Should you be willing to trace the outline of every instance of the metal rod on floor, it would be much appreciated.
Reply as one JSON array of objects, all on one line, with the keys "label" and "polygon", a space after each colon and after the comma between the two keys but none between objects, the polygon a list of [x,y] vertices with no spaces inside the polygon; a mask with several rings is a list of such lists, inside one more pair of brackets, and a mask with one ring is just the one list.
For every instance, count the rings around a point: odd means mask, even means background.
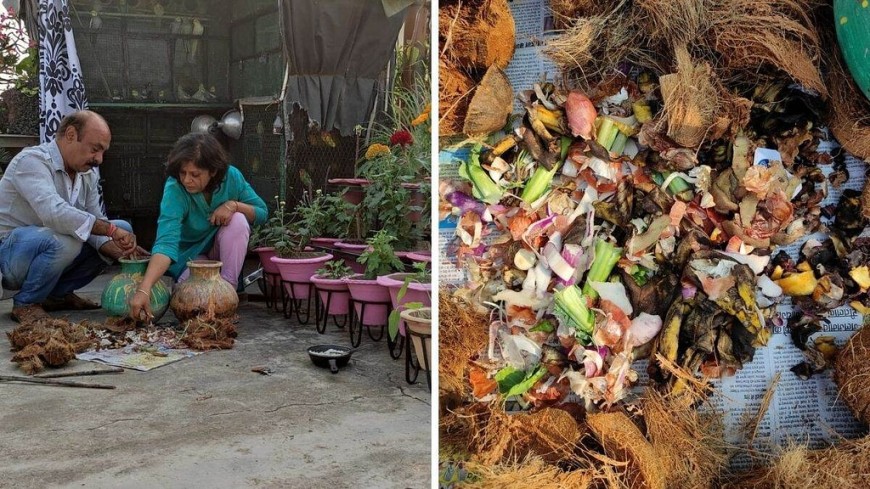
[{"label": "metal rod on floor", "polygon": [[54,378],[69,377],[84,376],[119,373],[123,373],[125,369],[118,367],[111,367],[106,369],[99,369],[82,371],[72,372],[68,372],[50,373],[34,375],[33,378]]},{"label": "metal rod on floor", "polygon": [[71,387],[102,389],[115,389],[115,385],[90,384],[78,382],[54,380],[55,379],[45,379],[29,377],[0,375],[0,381],[15,382],[21,382],[52,385]]}]

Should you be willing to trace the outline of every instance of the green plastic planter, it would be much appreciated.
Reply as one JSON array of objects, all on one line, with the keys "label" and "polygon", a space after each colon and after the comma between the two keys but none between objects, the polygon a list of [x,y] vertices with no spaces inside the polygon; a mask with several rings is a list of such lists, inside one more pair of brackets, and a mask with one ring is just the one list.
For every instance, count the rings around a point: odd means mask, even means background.
[{"label": "green plastic planter", "polygon": [[839,45],[848,68],[855,82],[866,98],[870,99],[870,49],[867,44],[870,40],[870,0],[834,0],[834,18]]}]

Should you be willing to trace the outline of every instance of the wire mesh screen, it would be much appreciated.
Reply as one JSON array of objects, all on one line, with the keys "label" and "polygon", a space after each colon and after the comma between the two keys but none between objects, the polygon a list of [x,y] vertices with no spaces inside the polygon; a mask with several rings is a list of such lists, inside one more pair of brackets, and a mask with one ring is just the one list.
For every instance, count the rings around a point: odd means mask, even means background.
[{"label": "wire mesh screen", "polygon": [[344,188],[329,185],[327,180],[334,178],[349,178],[354,176],[355,162],[357,158],[357,136],[341,137],[336,129],[328,132],[310,128],[307,113],[303,110],[295,110],[290,116],[290,126],[294,139],[288,142],[287,163],[286,192],[288,205],[294,205],[302,198],[302,193],[306,190],[324,189],[328,192],[338,192]]},{"label": "wire mesh screen", "polygon": [[240,169],[259,196],[263,199],[272,210],[275,205],[274,197],[280,194],[284,139],[283,134],[274,135],[272,129],[274,120],[281,110],[281,104],[276,102],[270,105],[243,105],[244,120],[242,137],[232,146],[233,165]]},{"label": "wire mesh screen", "polygon": [[[196,0],[167,0],[157,5],[149,1],[116,1],[72,0],[70,4],[76,45],[83,68],[85,85],[91,102],[122,102],[129,103],[152,102],[199,103],[230,100],[227,72],[229,64],[229,16],[226,11],[231,2],[207,2]],[[214,85],[215,92],[207,91]]]}]

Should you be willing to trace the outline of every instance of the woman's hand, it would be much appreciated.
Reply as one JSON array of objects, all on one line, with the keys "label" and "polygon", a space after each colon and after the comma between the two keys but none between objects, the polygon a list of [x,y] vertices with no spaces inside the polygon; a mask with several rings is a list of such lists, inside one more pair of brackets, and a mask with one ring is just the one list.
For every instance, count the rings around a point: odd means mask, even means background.
[{"label": "woman's hand", "polygon": [[209,221],[212,225],[219,226],[223,226],[227,225],[232,217],[238,210],[238,202],[234,201],[227,201],[220,205],[212,214],[209,219]]},{"label": "woman's hand", "polygon": [[140,287],[136,291],[130,299],[128,303],[129,305],[129,316],[136,321],[150,322],[154,317],[150,307],[150,291],[146,292],[145,289]]}]

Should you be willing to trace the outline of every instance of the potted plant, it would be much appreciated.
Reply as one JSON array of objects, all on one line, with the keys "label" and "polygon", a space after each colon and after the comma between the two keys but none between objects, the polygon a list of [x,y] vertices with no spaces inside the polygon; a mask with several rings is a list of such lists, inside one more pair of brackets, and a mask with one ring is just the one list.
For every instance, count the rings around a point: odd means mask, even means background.
[{"label": "potted plant", "polygon": [[[364,266],[364,273],[355,274],[344,279],[348,286],[349,293],[354,302],[354,313],[361,327],[386,326],[391,302],[389,291],[378,283],[377,279],[379,275],[388,274],[402,269],[402,263],[395,254],[392,245],[396,238],[387,231],[381,230],[368,240],[366,249],[359,258],[360,264]],[[355,321],[351,321],[351,337],[353,343],[353,328]]]},{"label": "potted plant", "polygon": [[[275,255],[270,260],[277,266],[283,286],[282,295],[284,314],[288,317],[295,309],[297,320],[302,324],[306,324],[310,316],[311,276],[326,262],[332,259],[333,255],[323,252],[315,251],[306,247],[310,239],[306,229],[294,224],[294,230],[288,230],[284,238],[275,244]],[[302,301],[306,301],[308,305],[303,320],[301,305]]]},{"label": "potted plant", "polygon": [[273,302],[277,307],[277,292],[280,288],[280,273],[276,264],[270,260],[276,255],[275,245],[288,238],[288,226],[291,221],[291,217],[286,211],[285,201],[279,200],[278,196],[274,196],[276,207],[267,222],[252,229],[249,244],[251,250],[257,253],[264,274],[263,289],[269,307]]},{"label": "potted plant", "polygon": [[313,192],[304,192],[302,199],[296,208],[297,222],[307,235],[311,236],[311,243],[322,245],[331,245],[338,241],[346,236],[352,219],[353,206],[337,195],[329,194],[318,189]]},{"label": "potted plant", "polygon": [[[401,316],[408,328],[410,341],[408,355],[406,359],[406,380],[410,383],[415,383],[419,369],[426,371],[427,383],[431,384],[430,377],[430,365],[432,361],[431,350],[431,331],[432,313],[430,307],[424,307],[419,303],[405,303],[406,309],[401,312]],[[411,344],[414,349],[415,364],[411,361],[410,350]],[[417,371],[412,379],[411,374],[412,366]]]},{"label": "potted plant", "polygon": [[424,263],[414,263],[414,272],[395,273],[378,277],[377,281],[389,290],[393,310],[389,319],[389,332],[390,338],[395,338],[397,334],[405,335],[405,325],[400,315],[408,303],[412,303],[417,307],[431,307],[431,273]]},{"label": "potted plant", "polygon": [[[319,303],[317,322],[318,332],[324,333],[328,315],[332,315],[335,322],[335,316],[347,315],[349,311],[350,296],[347,284],[343,279],[350,276],[354,273],[342,260],[330,260],[323,264],[311,278],[317,292]],[[322,317],[322,328],[321,325],[321,315]]]}]

